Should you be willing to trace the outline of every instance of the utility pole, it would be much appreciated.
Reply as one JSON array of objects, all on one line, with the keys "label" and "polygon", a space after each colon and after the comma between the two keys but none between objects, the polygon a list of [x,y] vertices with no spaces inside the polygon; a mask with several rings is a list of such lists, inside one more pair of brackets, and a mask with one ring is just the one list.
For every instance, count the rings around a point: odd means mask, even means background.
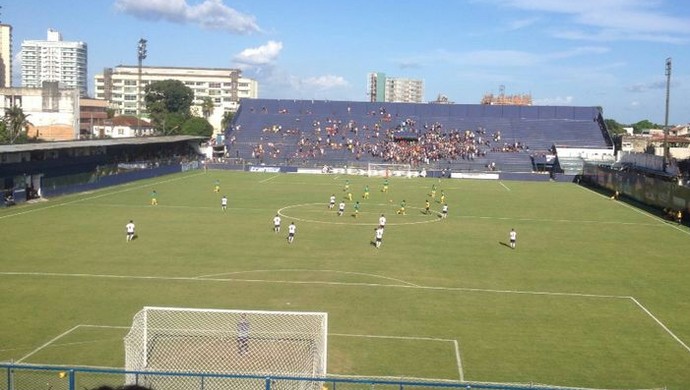
[{"label": "utility pole", "polygon": [[664,133],[664,148],[663,171],[667,173],[667,169],[669,162],[669,153],[668,140],[669,112],[670,90],[671,73],[672,65],[672,60],[670,57],[666,59],[665,73],[666,77],[666,91],[665,110]]},{"label": "utility pole", "polygon": [[142,61],[146,58],[147,54],[147,39],[141,38],[138,42],[138,52],[137,50],[138,58],[138,81],[137,86],[138,90],[137,95],[137,132],[141,131],[140,130],[140,120],[142,111],[141,107],[142,93],[142,87],[141,89],[142,81]]}]

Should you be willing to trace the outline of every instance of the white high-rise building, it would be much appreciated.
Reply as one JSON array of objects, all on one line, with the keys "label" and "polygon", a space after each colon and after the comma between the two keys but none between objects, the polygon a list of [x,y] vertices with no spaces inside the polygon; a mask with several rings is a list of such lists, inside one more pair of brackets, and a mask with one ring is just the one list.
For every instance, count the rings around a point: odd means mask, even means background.
[{"label": "white high-rise building", "polygon": [[22,68],[21,78],[23,87],[34,88],[41,88],[43,81],[58,81],[60,89],[77,89],[81,96],[87,96],[87,44],[82,42],[63,41],[61,34],[57,31],[49,29],[46,40],[29,40],[23,42],[21,54]]},{"label": "white high-rise building", "polygon": [[11,87],[12,81],[12,26],[4,24],[0,24],[0,87],[4,88]]},{"label": "white high-rise building", "polygon": [[378,72],[368,74],[368,91],[371,102],[393,102],[416,103],[422,103],[424,92],[423,88],[424,84],[422,80],[404,78],[388,77],[383,73]]},{"label": "white high-rise building", "polygon": [[138,66],[130,66],[120,65],[114,68],[106,68],[103,73],[95,75],[95,98],[108,101],[111,108],[115,110],[116,115],[141,115],[146,116],[144,99],[145,93],[145,87],[153,82],[172,79],[180,81],[194,92],[194,99],[191,112],[196,116],[203,117],[202,106],[205,99],[210,98],[214,104],[214,108],[207,119],[217,133],[222,131],[221,124],[224,113],[237,111],[240,98],[258,98],[258,81],[242,77],[240,69],[210,68],[159,67],[142,66],[140,75]]}]

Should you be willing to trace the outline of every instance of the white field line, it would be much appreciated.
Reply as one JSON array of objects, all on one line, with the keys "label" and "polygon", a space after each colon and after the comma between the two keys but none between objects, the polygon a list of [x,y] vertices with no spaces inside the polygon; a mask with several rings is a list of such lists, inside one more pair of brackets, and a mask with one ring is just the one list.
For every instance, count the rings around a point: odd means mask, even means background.
[{"label": "white field line", "polygon": [[[460,382],[465,382],[464,374],[458,341],[454,339],[433,338],[429,337],[399,336],[373,335],[355,334],[347,334],[331,333],[328,335],[339,337],[355,337],[370,338],[391,339],[412,340],[429,341],[452,342],[454,347]],[[81,327],[90,328],[125,329],[131,328],[127,326],[93,325],[87,324],[79,324],[58,336],[19,360],[15,363],[20,363],[24,360],[52,343],[60,338]],[[679,339],[654,316],[636,300],[632,297],[626,297],[631,299],[643,310],[649,315],[681,344],[690,351],[686,345]],[[449,381],[446,379],[423,378],[411,377],[378,376],[375,378],[408,379],[442,381]],[[347,375],[328,373],[327,375],[333,377],[346,377],[367,378],[367,376]],[[97,368],[105,368],[120,369],[117,367],[87,366],[83,365],[80,367]],[[61,345],[79,344],[81,343],[69,343]],[[475,382],[478,383],[495,383],[493,382]],[[51,366],[48,364],[41,364],[44,366]],[[591,389],[587,388],[587,390],[597,390]]]},{"label": "white field line", "polygon": [[272,176],[266,179],[260,181],[257,183],[264,183],[274,179],[280,176],[279,174]]},{"label": "white field line", "polygon": [[499,184],[504,187],[507,191],[511,191],[511,189],[505,185],[502,181],[499,181]]},{"label": "white field line", "polygon": [[414,289],[432,291],[450,291],[525,295],[546,296],[561,296],[591,298],[620,299],[629,299],[629,296],[610,295],[566,292],[531,291],[490,289],[455,287],[448,287],[389,284],[345,282],[305,281],[283,280],[247,279],[229,278],[208,278],[190,277],[148,276],[126,275],[71,273],[20,272],[0,272],[0,276],[34,276],[57,277],[90,278],[116,279],[135,280],[159,280],[182,281],[209,282],[234,282],[257,283],[279,284],[312,285],[351,286]]},{"label": "white field line", "polygon": [[[445,342],[453,343],[456,357],[456,363],[459,370],[459,380],[464,382],[464,374],[462,370],[462,365],[460,359],[459,349],[457,340],[440,338],[407,336],[368,335],[364,334],[351,334],[329,333],[329,336],[344,337],[375,338],[373,339],[392,339],[405,340],[422,341]],[[60,346],[79,345],[111,340],[113,339],[104,339],[58,344],[53,344],[55,341],[80,328],[124,329],[129,329],[132,327],[124,326],[100,325],[83,324],[79,324],[64,332],[20,359],[15,363],[20,363],[32,355],[52,344],[55,346]]]},{"label": "white field line", "polygon": [[[415,286],[403,285],[392,285],[368,283],[336,282],[275,280],[220,278],[176,277],[149,276],[92,274],[45,273],[34,272],[0,272],[0,276],[37,276],[60,277],[99,278],[139,280],[159,280],[209,282],[232,282],[280,284],[344,286],[398,288],[413,289],[433,291],[468,292],[506,294],[545,296],[577,297],[601,299],[620,299],[631,300],[656,322],[684,348],[690,353],[690,348],[666,326],[631,296],[626,296],[564,292],[530,291],[468,288],[456,287]],[[43,346],[21,359],[27,358],[45,346]]]},{"label": "white field line", "polygon": [[[72,204],[114,195],[139,189],[154,186],[160,184],[177,181],[200,175],[203,175],[203,171],[202,173],[193,174],[166,180],[158,181],[154,183],[134,187],[130,187],[120,190],[82,198],[38,208],[32,208],[27,210],[5,215],[0,217],[0,220],[3,219],[26,214],[45,210]],[[108,187],[101,190],[107,190],[113,187]],[[124,184],[124,186],[128,186],[128,184]]]},{"label": "white field line", "polygon": [[453,339],[449,339],[428,337],[404,336],[396,336],[378,335],[356,334],[329,333],[328,336],[351,337],[367,338],[390,339],[408,340],[417,341],[428,341],[449,342],[453,342]]},{"label": "white field line", "polygon": [[47,348],[56,347],[60,347],[78,345],[96,344],[101,342],[112,341],[117,341],[121,343],[122,339],[118,337],[118,338],[96,339],[91,339],[93,340],[75,342],[63,343],[54,343],[46,347]]},{"label": "white field line", "polygon": [[610,221],[588,220],[555,219],[526,218],[503,217],[487,216],[463,215],[459,215],[458,218],[472,218],[476,219],[499,220],[530,222],[538,222],[542,223],[546,222],[561,223],[574,223],[597,224],[622,225],[644,226],[657,227],[662,226],[658,224],[631,222]]},{"label": "white field line", "polygon": [[129,329],[132,327],[130,326],[121,326],[101,325],[81,324],[78,326],[89,328],[95,328],[114,329]]},{"label": "white field line", "polygon": [[[661,218],[645,211],[639,209],[624,202],[615,201],[616,204],[620,205],[640,214],[652,219],[658,223],[656,224],[663,226],[670,227],[687,235],[690,235],[690,231],[685,230],[675,225],[668,223]],[[577,186],[584,190],[604,198],[609,199],[609,198],[590,189],[580,185]]]},{"label": "white field line", "polygon": [[308,272],[331,273],[353,275],[384,279],[401,283],[405,285],[420,287],[419,285],[399,279],[374,274],[334,270],[321,270],[299,269],[274,269],[268,270],[258,270],[238,271],[226,273],[222,273],[203,275],[198,276],[195,278],[205,278],[251,273],[278,272]]},{"label": "white field line", "polygon": [[690,347],[686,344],[667,327],[655,316],[645,307],[636,299],[634,297],[630,297],[631,300],[650,317],[666,332],[674,339],[685,349],[690,353]]},{"label": "white field line", "polygon": [[[307,203],[303,204],[296,204],[283,207],[276,212],[284,218],[302,222],[313,223],[339,225],[366,226],[371,226],[373,222],[359,223],[348,222],[326,221],[314,220],[310,219],[293,217],[285,214],[285,210],[298,207],[318,205],[325,205],[325,203]],[[442,220],[438,211],[432,211],[435,218],[412,222],[394,223],[387,223],[387,226],[396,226],[407,225],[424,224],[438,222]],[[372,214],[377,214],[380,212],[360,211],[359,215]],[[368,207],[373,207],[377,206],[390,208],[390,205],[382,204],[373,204]],[[423,210],[419,207],[407,206],[407,209],[416,210]],[[344,215],[352,215],[355,211],[353,210],[347,210]],[[342,219],[346,221],[353,217],[350,216]],[[336,214],[333,210],[330,212]]]},{"label": "white field line", "polygon": [[[527,218],[501,217],[489,216],[466,215],[457,215],[456,218],[468,218],[492,220],[519,221],[525,222],[556,223],[572,223],[595,224],[615,225],[648,226],[652,227],[668,226],[668,224],[630,222],[587,220],[551,219]],[[290,218],[300,222],[304,222],[339,225],[372,225],[372,223],[356,223],[329,221],[322,221],[292,217],[281,214],[286,218]],[[82,205],[79,207],[85,207],[89,206],[98,207],[129,208],[152,208],[147,204],[131,205],[123,204],[99,203]],[[208,210],[216,210],[220,207],[212,206],[159,205],[155,208],[189,209]],[[233,210],[242,211],[246,210],[253,211],[270,211],[274,209],[266,208],[234,207],[229,206],[227,210]],[[434,219],[414,222],[400,223],[388,223],[392,226],[409,225],[436,222],[442,222]],[[378,214],[378,212],[368,211],[360,211],[359,215]],[[288,205],[278,211],[280,212],[285,209],[305,205]],[[369,206],[394,207],[386,204],[373,204]],[[407,206],[407,208],[421,211],[423,208]],[[440,212],[432,209],[432,215],[440,216]],[[325,213],[337,213],[332,210]],[[315,205],[319,205],[323,203],[312,203]]]},{"label": "white field line", "polygon": [[18,360],[17,359],[16,363],[20,363],[26,359],[37,353],[59,339],[65,336],[79,328],[80,324],[70,329],[57,336],[46,343],[40,346],[29,353]]},{"label": "white field line", "polygon": [[371,338],[388,339],[411,340],[425,341],[444,342],[449,342],[453,344],[456,361],[456,366],[458,370],[459,378],[460,381],[464,381],[464,374],[460,358],[459,345],[456,339],[449,339],[426,337],[397,336],[372,335],[352,334],[347,334],[329,333],[329,336],[352,337]]},{"label": "white field line", "polygon": [[453,340],[455,350],[457,366],[459,375],[459,379],[462,383],[463,382],[465,381],[464,376],[464,372],[461,358],[459,344],[457,340]]}]

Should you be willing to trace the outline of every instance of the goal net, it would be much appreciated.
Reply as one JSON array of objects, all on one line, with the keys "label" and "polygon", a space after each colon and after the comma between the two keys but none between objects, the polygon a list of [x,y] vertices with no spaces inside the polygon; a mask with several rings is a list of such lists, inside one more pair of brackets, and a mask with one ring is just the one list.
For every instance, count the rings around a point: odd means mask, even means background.
[{"label": "goal net", "polygon": [[376,163],[368,163],[367,172],[368,177],[406,177],[410,178],[413,176],[410,164],[398,164]]},{"label": "goal net", "polygon": [[[127,371],[183,372],[262,376],[288,376],[304,378],[322,377],[326,375],[327,339],[327,313],[201,309],[153,307],[145,307],[135,315],[129,332],[124,339],[125,349],[125,367]],[[146,385],[158,388],[188,388],[191,384],[188,377],[167,377],[145,376]],[[257,384],[244,378],[236,378],[232,383],[219,386],[240,389],[256,388]],[[295,381],[293,389],[320,389],[321,383],[306,381]],[[128,375],[127,383],[142,382],[141,376]]]}]

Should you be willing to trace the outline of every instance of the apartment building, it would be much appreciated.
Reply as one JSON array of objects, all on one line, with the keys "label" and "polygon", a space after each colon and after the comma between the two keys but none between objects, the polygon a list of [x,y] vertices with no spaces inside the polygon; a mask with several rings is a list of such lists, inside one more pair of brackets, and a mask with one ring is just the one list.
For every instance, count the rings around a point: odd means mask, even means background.
[{"label": "apartment building", "polygon": [[423,80],[393,77],[387,77],[385,73],[377,72],[368,74],[368,92],[371,102],[392,102],[419,103],[423,103],[424,87]]},{"label": "apartment building", "polygon": [[12,87],[12,26],[5,24],[0,24],[0,88]]},{"label": "apartment building", "polygon": [[79,91],[80,96],[87,96],[87,46],[85,42],[64,41],[61,34],[56,30],[48,29],[46,40],[29,40],[22,42],[21,56],[22,66],[21,73],[22,87],[29,88],[42,88],[43,82],[59,82],[59,89],[75,89]]},{"label": "apartment building", "polygon": [[146,116],[144,98],[146,86],[153,82],[171,79],[180,81],[194,91],[194,100],[192,110],[194,115],[202,116],[202,104],[206,98],[211,98],[214,104],[214,109],[207,119],[214,128],[215,133],[222,132],[221,121],[225,112],[237,112],[240,98],[258,98],[258,84],[256,80],[243,78],[239,69],[211,68],[161,67],[142,66],[140,75],[138,66],[120,65],[114,68],[105,68],[104,72],[95,76],[95,98],[108,100],[116,115]]}]

